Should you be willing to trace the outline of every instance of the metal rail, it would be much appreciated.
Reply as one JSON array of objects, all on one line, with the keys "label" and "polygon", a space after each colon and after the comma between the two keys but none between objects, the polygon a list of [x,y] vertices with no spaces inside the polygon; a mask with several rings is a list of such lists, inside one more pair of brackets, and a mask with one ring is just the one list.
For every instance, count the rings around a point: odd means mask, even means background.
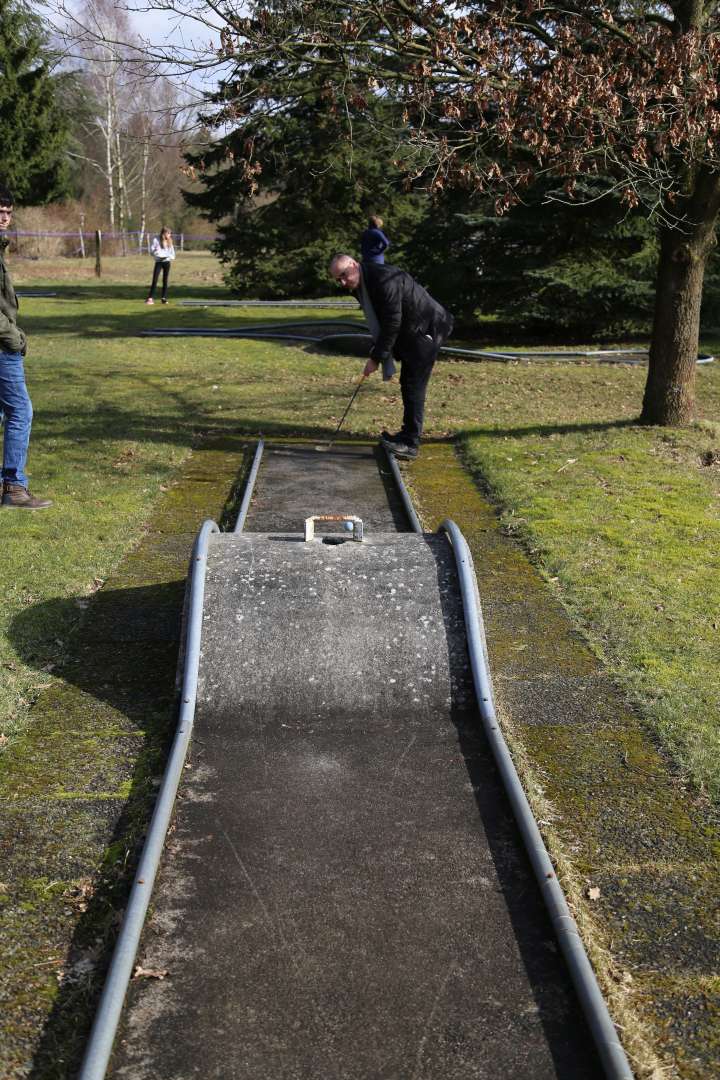
[{"label": "metal rail", "polygon": [[[587,360],[594,360],[602,364],[622,364],[632,366],[641,366],[647,363],[648,349],[641,349],[535,351],[531,352],[500,352],[471,349],[444,344],[439,351],[440,355],[472,360],[486,360],[502,362],[520,362],[577,363]],[[141,330],[138,336],[155,337],[223,337],[252,340],[269,340],[304,341],[309,344],[320,344],[330,339],[340,342],[343,338],[354,339],[361,337],[369,339],[369,335],[365,326],[359,325],[356,331],[314,336],[275,332],[268,328],[261,330],[253,328],[242,329],[228,328],[162,328]],[[716,362],[713,354],[698,354],[696,365],[705,365]]]},{"label": "metal rail", "polygon": [[356,301],[331,299],[325,300],[241,300],[189,299],[177,301],[177,306],[201,307],[253,307],[264,308],[277,307],[298,308],[351,308],[357,310]]},{"label": "metal rail", "polygon": [[[440,526],[448,535],[456,560],[464,611],[471,665],[481,719],[556,933],[608,1079],[632,1080],[632,1073],[568,906],[516,771],[495,714],[480,601],[470,551],[460,529],[449,519]],[[198,533],[192,553],[187,634],[180,709],[176,734],[102,994],[78,1080],[104,1080],[117,1031],[192,732],[197,691],[205,582],[209,536],[220,531],[215,521],[206,520]],[[422,535],[423,530],[395,458],[385,452],[412,530]],[[260,439],[255,453],[234,531],[242,532],[265,443]]]},{"label": "metal rail", "polygon": [[264,440],[260,439],[257,445],[252,465],[246,482],[243,496],[237,519],[233,531],[234,535],[243,531],[244,526],[255,484],[260,463],[264,448]]},{"label": "metal rail", "polygon": [[464,611],[468,646],[477,700],[482,723],[552,923],[607,1077],[611,1080],[632,1080],[633,1074],[568,905],[516,770],[496,716],[481,606],[471,553],[463,534],[455,523],[446,518],[440,528],[448,535],[456,560]]},{"label": "metal rail", "polygon": [[[203,523],[196,538],[190,564],[190,590],[181,701],[176,733],[130,895],[121,930],[115,947],[78,1080],[101,1080],[105,1077],[146,916],[193,728],[197,689],[208,544],[210,535],[221,531],[214,521],[208,520]],[[262,438],[258,443],[244,493],[234,532],[242,532],[264,447]]]},{"label": "metal rail", "polygon": [[412,531],[416,533],[422,534],[423,530],[422,525],[413,505],[412,500],[403,480],[397,461],[393,454],[383,446],[386,458],[388,462],[401,498],[402,503]]},{"label": "metal rail", "polygon": [[123,920],[79,1076],[79,1080],[104,1080],[141,935],[192,732],[196,699],[208,546],[210,534],[221,531],[213,520],[206,520],[198,533],[191,558],[190,591],[184,672],[177,729]]}]

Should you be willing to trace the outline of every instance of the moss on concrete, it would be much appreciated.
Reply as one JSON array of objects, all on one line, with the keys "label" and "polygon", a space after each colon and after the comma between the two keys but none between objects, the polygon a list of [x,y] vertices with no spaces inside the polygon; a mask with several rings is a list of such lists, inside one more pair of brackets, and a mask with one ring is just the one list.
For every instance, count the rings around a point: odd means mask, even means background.
[{"label": "moss on concrete", "polygon": [[[554,595],[552,582],[544,581],[520,546],[509,538],[498,509],[484,497],[451,444],[428,444],[404,474],[426,527],[435,528],[445,516],[453,519],[464,532],[473,553],[488,636],[488,648],[501,721],[617,1022],[639,1077],[674,1076],[695,1080],[715,1074],[718,1058],[718,991],[716,968],[720,947],[717,888],[720,859],[720,832],[704,799],[682,783],[644,725],[605,673]],[[596,900],[589,900],[591,886],[600,890]]]},{"label": "moss on concrete", "polygon": [[[87,604],[53,684],[40,695],[33,708],[31,725],[0,760],[0,850],[4,869],[0,897],[0,933],[3,943],[3,975],[0,990],[0,1056],[3,1078],[66,1079],[76,1073],[138,851],[149,820],[175,718],[175,675],[185,578],[192,543],[203,518],[226,518],[240,477],[246,471],[252,449],[236,439],[200,447],[185,463],[175,484],[164,493],[140,543]],[[20,612],[11,629],[19,649],[23,649],[33,612]],[[44,602],[48,610],[73,603],[72,598]]]}]

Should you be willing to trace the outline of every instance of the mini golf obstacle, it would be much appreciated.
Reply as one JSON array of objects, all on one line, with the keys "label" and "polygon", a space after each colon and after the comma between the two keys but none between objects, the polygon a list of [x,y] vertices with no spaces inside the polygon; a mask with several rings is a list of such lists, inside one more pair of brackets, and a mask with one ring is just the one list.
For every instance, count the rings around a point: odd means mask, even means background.
[{"label": "mini golf obstacle", "polygon": [[178,301],[178,306],[201,307],[240,307],[271,308],[276,307],[305,309],[310,308],[322,309],[329,308],[357,308],[357,303],[352,300],[323,299],[310,300],[218,300],[189,299]]},{"label": "mini golf obstacle", "polygon": [[[372,337],[355,323],[342,323],[338,320],[314,322],[310,320],[301,324],[284,322],[244,328],[172,327],[145,329],[139,332],[140,337],[190,337],[227,338],[256,340],[261,339],[303,342],[346,355],[367,357],[372,345]],[[513,351],[502,352],[445,345],[439,349],[439,358],[454,358],[471,361],[487,361],[505,363],[553,363],[586,364],[590,362],[639,366],[648,364],[648,349]],[[712,354],[699,354],[696,363],[702,365],[713,363],[715,359]]]},{"label": "mini golf obstacle", "polygon": [[[341,447],[326,455],[301,446],[272,447],[261,472],[263,444],[258,444],[233,533],[223,533],[209,520],[200,529],[191,560],[178,729],[83,1066],[81,1080],[105,1077],[178,786],[180,791],[171,852],[167,855],[143,949],[159,980],[134,984],[111,1071],[116,1078],[171,1077],[300,1078],[494,1078],[595,1077],[632,1075],[496,720],[477,585],[467,543],[450,520],[436,534],[423,533],[396,463],[365,447]],[[513,842],[502,825],[509,801],[596,1049],[582,1041],[582,1020],[563,1010],[551,984],[552,1008],[541,993],[555,962],[543,939],[534,954],[518,947],[520,923],[537,920],[532,891],[507,851]]]}]

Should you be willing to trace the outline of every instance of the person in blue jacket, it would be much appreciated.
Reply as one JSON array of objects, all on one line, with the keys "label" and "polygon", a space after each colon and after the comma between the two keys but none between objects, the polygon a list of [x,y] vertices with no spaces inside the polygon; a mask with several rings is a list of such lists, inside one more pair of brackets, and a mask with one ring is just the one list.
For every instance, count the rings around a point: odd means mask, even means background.
[{"label": "person in blue jacket", "polygon": [[380,216],[369,216],[368,227],[361,236],[361,261],[365,263],[373,263],[384,264],[384,252],[390,247],[390,242],[382,230],[383,220]]}]

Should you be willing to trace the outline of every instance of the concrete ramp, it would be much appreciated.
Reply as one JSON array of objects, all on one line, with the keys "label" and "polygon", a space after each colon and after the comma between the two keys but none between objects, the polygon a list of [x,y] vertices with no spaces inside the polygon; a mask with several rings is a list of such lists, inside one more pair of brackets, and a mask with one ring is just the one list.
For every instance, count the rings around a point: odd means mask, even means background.
[{"label": "concrete ramp", "polygon": [[451,548],[445,535],[370,533],[363,542],[304,542],[297,533],[243,533],[212,536],[208,556],[197,708],[192,751],[143,949],[142,966],[165,976],[134,982],[111,1074],[126,1080],[212,1078],[227,1080],[360,1080],[597,1077],[599,1070],[518,841],[492,761],[477,727],[458,583]]}]

